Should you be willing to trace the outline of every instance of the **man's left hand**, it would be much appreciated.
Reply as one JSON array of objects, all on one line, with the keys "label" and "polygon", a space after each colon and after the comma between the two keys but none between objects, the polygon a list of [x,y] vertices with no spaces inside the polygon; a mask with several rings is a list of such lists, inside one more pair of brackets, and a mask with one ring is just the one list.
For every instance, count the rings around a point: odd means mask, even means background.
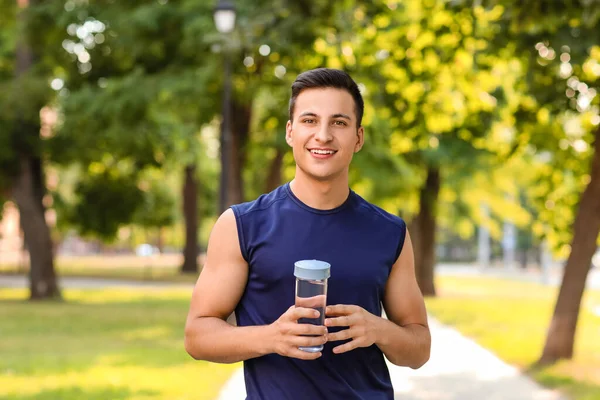
[{"label": "man's left hand", "polygon": [[351,339],[351,341],[339,346],[333,348],[333,352],[337,354],[346,352],[361,347],[368,347],[374,344],[376,339],[376,329],[378,317],[358,306],[352,305],[335,305],[326,307],[326,316],[331,318],[325,318],[325,325],[328,327],[349,327],[334,333],[328,333],[328,342]]}]

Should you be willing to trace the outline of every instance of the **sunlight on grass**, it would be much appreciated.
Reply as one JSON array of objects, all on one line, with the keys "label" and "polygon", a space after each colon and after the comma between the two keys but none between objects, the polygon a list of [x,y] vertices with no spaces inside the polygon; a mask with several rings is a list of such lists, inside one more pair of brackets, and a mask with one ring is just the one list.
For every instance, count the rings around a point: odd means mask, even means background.
[{"label": "sunlight on grass", "polygon": [[124,290],[120,288],[109,288],[101,290],[96,290],[92,291],[88,290],[74,289],[67,291],[64,296],[67,301],[85,304],[105,304],[127,302],[162,301],[187,301],[191,298],[192,288],[187,289],[153,288],[145,288],[142,290]]},{"label": "sunlight on grass", "polygon": [[31,377],[13,376],[6,379],[0,378],[1,392],[9,399],[50,399],[49,395],[64,389],[79,387],[84,393],[101,391],[107,388],[125,388],[129,394],[121,398],[133,399],[214,399],[218,393],[219,386],[214,383],[224,383],[233,371],[232,366],[228,366],[216,369],[206,364],[200,366],[191,364],[178,366],[164,367],[146,367],[103,365],[95,366],[85,370],[67,372],[60,374],[49,374],[37,378],[34,385]]},{"label": "sunlight on grass", "polygon": [[[489,278],[457,277],[439,277],[437,281],[439,294],[438,298],[427,298],[428,311],[441,322],[455,327],[464,334],[490,350],[507,362],[525,370],[540,357],[553,311],[558,288],[547,287],[539,284]],[[533,373],[533,377],[541,383],[550,387],[564,388],[576,400],[600,399],[600,317],[594,314],[594,310],[600,302],[600,293],[596,291],[588,291],[583,299],[576,340],[574,359],[560,362],[553,366]]]},{"label": "sunlight on grass", "polygon": [[123,339],[128,340],[158,340],[168,334],[168,329],[165,327],[154,327],[150,328],[146,328],[129,331],[122,335]]},{"label": "sunlight on grass", "polygon": [[0,349],[0,400],[39,400],[174,399],[214,399],[227,379],[240,364],[223,365],[194,361],[183,349],[183,330],[191,292],[187,289],[175,290],[64,290],[64,300],[45,303],[33,303],[24,301],[29,293],[21,289],[5,289],[0,291],[0,318],[2,322]]}]

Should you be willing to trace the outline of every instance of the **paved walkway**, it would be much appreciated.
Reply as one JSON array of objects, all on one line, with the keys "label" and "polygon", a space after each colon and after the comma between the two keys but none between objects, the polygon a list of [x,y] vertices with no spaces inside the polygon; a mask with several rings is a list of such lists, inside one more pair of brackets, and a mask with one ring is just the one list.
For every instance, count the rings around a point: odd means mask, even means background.
[{"label": "paved walkway", "polygon": [[[84,277],[59,277],[59,284],[60,288],[92,289],[99,289],[107,287],[124,287],[130,289],[153,289],[176,288],[193,288],[194,283],[183,283],[152,281],[108,279],[104,278]],[[0,275],[0,288],[25,288],[29,287],[29,282],[27,277],[22,275]]]},{"label": "paved walkway", "polygon": [[[495,266],[486,268],[481,268],[472,263],[455,263],[449,264],[441,263],[436,266],[435,273],[439,276],[447,275],[452,276],[477,276],[508,279],[542,284],[550,286],[558,286],[562,283],[563,271],[562,265],[555,264],[546,274],[537,268],[532,268],[522,269],[516,266],[512,268],[507,268],[499,266]],[[594,267],[589,271],[586,282],[586,288],[593,289],[600,289],[600,267]]]},{"label": "paved walkway", "polygon": [[[558,393],[541,387],[512,367],[504,363],[491,353],[474,342],[464,337],[455,330],[441,324],[430,317],[430,325],[432,336],[432,345],[431,358],[425,366],[417,370],[399,367],[388,363],[396,400],[567,400]],[[245,400],[245,390],[242,370],[238,369],[223,388],[217,400]]]}]

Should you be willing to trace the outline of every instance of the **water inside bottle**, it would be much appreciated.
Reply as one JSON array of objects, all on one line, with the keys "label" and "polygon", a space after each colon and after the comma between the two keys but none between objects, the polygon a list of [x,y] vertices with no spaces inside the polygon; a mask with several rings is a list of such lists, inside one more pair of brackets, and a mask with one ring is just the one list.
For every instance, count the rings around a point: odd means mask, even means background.
[{"label": "water inside bottle", "polygon": [[[319,312],[319,317],[315,318],[300,318],[297,323],[305,323],[315,325],[324,325],[326,301],[326,294],[327,288],[326,281],[319,281],[298,279],[296,286],[296,299],[295,303],[296,307],[312,308]],[[311,352],[318,352],[323,349],[323,345],[300,347],[300,350]],[[318,335],[306,335],[309,336],[320,336]]]}]

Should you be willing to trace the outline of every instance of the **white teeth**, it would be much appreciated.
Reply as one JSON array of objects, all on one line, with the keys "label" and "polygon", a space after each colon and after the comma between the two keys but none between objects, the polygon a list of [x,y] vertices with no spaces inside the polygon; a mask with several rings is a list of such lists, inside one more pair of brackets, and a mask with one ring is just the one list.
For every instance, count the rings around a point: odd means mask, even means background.
[{"label": "white teeth", "polygon": [[313,152],[311,153],[323,155],[333,154],[335,152],[331,150],[320,150],[314,149],[309,151]]}]

